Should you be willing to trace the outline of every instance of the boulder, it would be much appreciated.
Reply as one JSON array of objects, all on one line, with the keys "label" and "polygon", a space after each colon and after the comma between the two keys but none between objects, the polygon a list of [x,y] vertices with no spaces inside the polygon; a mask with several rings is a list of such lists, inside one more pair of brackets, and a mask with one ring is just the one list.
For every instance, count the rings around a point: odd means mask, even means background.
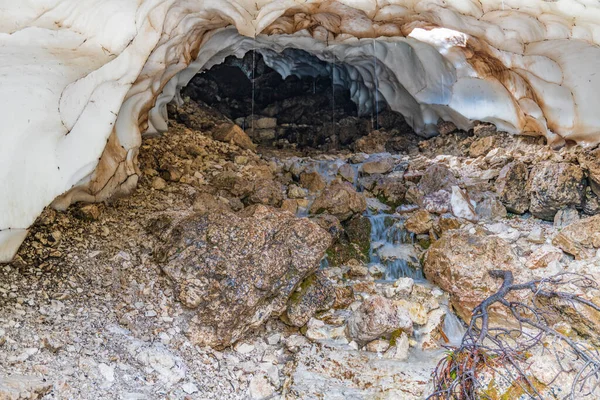
[{"label": "boulder", "polygon": [[391,207],[395,207],[403,203],[405,199],[407,189],[401,178],[386,176],[380,176],[375,180],[374,185],[371,191],[381,202]]},{"label": "boulder", "polygon": [[446,213],[450,210],[451,204],[451,195],[448,191],[444,190],[440,190],[429,194],[424,197],[422,201],[424,209],[431,213],[440,214]]},{"label": "boulder", "polygon": [[531,274],[523,265],[508,242],[495,236],[488,236],[471,234],[462,230],[450,230],[443,234],[441,238],[432,244],[425,257],[423,269],[426,278],[450,294],[452,304],[460,317],[467,321],[470,319],[472,309],[496,291],[501,286],[501,282],[489,276],[489,270],[507,270],[513,272],[516,281],[528,281]]},{"label": "boulder", "polygon": [[517,161],[508,164],[502,168],[496,181],[495,188],[498,198],[504,205],[508,211],[518,214],[522,214],[528,210],[530,201],[527,188],[528,176],[528,170],[526,165],[521,162]]},{"label": "boulder", "polygon": [[333,285],[322,271],[318,271],[306,279],[300,286],[298,290],[294,292],[288,301],[288,305],[284,320],[293,326],[300,327],[304,326],[316,312],[329,310],[334,305],[336,298],[336,293]]},{"label": "boulder", "polygon": [[213,178],[212,183],[217,189],[223,190],[229,192],[233,197],[244,198],[250,195],[254,190],[254,182],[247,177],[232,171],[225,171],[220,173]]},{"label": "boulder", "polygon": [[310,220],[297,218],[286,212],[262,205],[253,205],[236,214],[224,213],[192,214],[182,219],[164,234],[163,244],[156,249],[155,256],[165,274],[174,282],[175,294],[184,306],[194,312],[188,313],[188,334],[193,343],[219,348],[226,347],[234,342],[246,331],[261,324],[272,315],[280,315],[285,311],[287,300],[303,280],[318,269],[319,264],[331,242],[330,235]]},{"label": "boulder", "polygon": [[590,187],[586,188],[584,204],[582,209],[585,214],[590,215],[596,215],[600,214],[600,200],[596,194],[592,191]]},{"label": "boulder", "polygon": [[530,210],[533,215],[541,219],[552,221],[557,211],[566,207],[570,207],[581,208],[584,198],[585,183],[583,171],[579,166],[568,163],[561,163],[545,162],[535,166],[531,172],[529,183],[531,198]]},{"label": "boulder", "polygon": [[507,211],[504,205],[492,194],[487,193],[483,195],[482,200],[477,203],[476,209],[476,213],[480,219],[489,221],[501,218],[505,218],[507,215]]},{"label": "boulder", "polygon": [[216,140],[229,143],[232,143],[244,149],[255,151],[256,150],[256,146],[245,132],[238,125],[234,124],[225,124],[222,126],[213,133],[213,138]]},{"label": "boulder", "polygon": [[390,171],[394,168],[395,164],[395,159],[388,155],[383,155],[379,156],[374,156],[370,157],[367,161],[363,163],[361,168],[361,172],[365,174],[384,174]]},{"label": "boulder", "polygon": [[596,249],[600,248],[600,215],[596,215],[591,217],[579,220],[562,229],[560,233],[553,239],[553,244],[561,249],[565,252],[574,256],[578,259],[588,258],[594,255]]},{"label": "boulder", "polygon": [[412,323],[408,311],[393,303],[392,301],[381,296],[376,295],[366,299],[348,321],[348,331],[350,336],[358,342],[365,343],[383,337],[389,337],[393,333],[399,331],[412,332]]},{"label": "boulder", "polygon": [[276,207],[280,206],[283,200],[283,187],[279,182],[269,179],[259,179],[254,184],[254,190],[247,199],[248,204],[260,204],[274,206]]},{"label": "boulder", "polygon": [[580,219],[579,213],[576,209],[572,208],[566,208],[559,210],[556,214],[554,218],[554,226],[558,228],[563,228]]},{"label": "boulder", "polygon": [[471,145],[469,149],[469,153],[470,157],[475,158],[486,155],[494,148],[495,142],[495,136],[487,136],[474,141]]},{"label": "boulder", "polygon": [[322,190],[326,187],[326,183],[324,179],[316,172],[304,172],[300,174],[300,182],[301,186],[309,190],[310,193],[314,193],[318,192]]},{"label": "boulder", "polygon": [[445,190],[450,192],[452,187],[458,184],[458,181],[451,170],[443,164],[433,164],[426,169],[418,184],[418,188],[425,196],[440,190]]},{"label": "boulder", "polygon": [[452,191],[451,200],[450,200],[452,212],[456,217],[465,219],[472,222],[476,222],[478,219],[478,217],[474,207],[471,203],[468,194],[457,186],[453,186]]},{"label": "boulder", "polygon": [[346,182],[339,182],[335,181],[327,186],[315,200],[310,209],[310,214],[316,214],[327,213],[336,217],[342,221],[349,220],[353,215],[363,213],[367,207],[365,198],[363,194],[357,192],[352,185]]},{"label": "boulder", "polygon": [[431,215],[428,211],[424,210],[419,210],[407,219],[404,225],[407,231],[417,234],[424,234],[429,232],[433,227],[433,219]]},{"label": "boulder", "polygon": [[349,164],[343,164],[338,170],[338,174],[344,179],[351,183],[355,183],[355,182],[357,178],[357,169],[351,165]]},{"label": "boulder", "polygon": [[590,184],[591,188],[596,195],[600,197],[600,148],[596,148],[595,150],[590,151],[586,151],[579,154],[578,159],[579,163],[582,167],[589,175]]},{"label": "boulder", "polygon": [[369,252],[371,243],[371,234],[372,226],[371,221],[369,218],[362,215],[357,215],[344,223],[345,231],[350,242],[358,246],[361,253],[366,254]]}]

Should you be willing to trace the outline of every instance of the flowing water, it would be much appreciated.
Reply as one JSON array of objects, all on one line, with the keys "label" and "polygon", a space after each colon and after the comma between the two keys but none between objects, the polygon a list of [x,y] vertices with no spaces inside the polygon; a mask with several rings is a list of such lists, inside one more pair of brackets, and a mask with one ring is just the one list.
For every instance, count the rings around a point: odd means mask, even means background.
[{"label": "flowing water", "polygon": [[[375,207],[378,202],[372,198],[371,206],[364,215],[371,221],[371,243],[368,263],[370,267],[375,267],[381,270],[386,281],[394,281],[402,277],[410,277],[418,281],[424,280],[419,260],[419,256],[415,250],[415,237],[404,228],[405,217],[395,213],[387,207],[379,203],[379,207]],[[347,162],[338,158],[335,159],[312,160],[305,165],[304,171],[318,173],[326,183],[332,182],[338,175],[339,168]],[[359,178],[362,164],[350,164],[354,174],[353,178],[354,186],[357,191],[362,191]],[[307,207],[298,208],[298,216],[303,217],[308,216],[308,211],[315,197],[309,195]]]},{"label": "flowing water", "polygon": [[[420,256],[415,247],[415,235],[407,231],[404,226],[405,216],[398,213],[374,199],[368,199],[369,206],[364,216],[369,218],[371,225],[369,259],[368,263],[369,269],[379,269],[383,275],[382,282],[393,282],[402,277],[410,277],[420,284],[431,285],[424,277],[420,261]],[[323,179],[328,184],[338,177],[339,168],[347,162],[343,159],[330,157],[325,159],[308,161],[299,158],[294,161],[304,164],[304,171],[318,173]],[[451,310],[449,305],[446,301],[442,306],[445,312],[443,327],[444,333],[448,339],[448,346],[459,346],[465,331],[463,324]],[[357,191],[363,191],[360,183],[361,163],[349,164],[352,168],[354,186]],[[308,206],[298,210],[298,216],[308,216],[308,211],[315,198],[312,194],[308,199]],[[329,268],[329,262],[326,256],[321,262],[321,268]],[[381,155],[370,155],[376,157]]]}]

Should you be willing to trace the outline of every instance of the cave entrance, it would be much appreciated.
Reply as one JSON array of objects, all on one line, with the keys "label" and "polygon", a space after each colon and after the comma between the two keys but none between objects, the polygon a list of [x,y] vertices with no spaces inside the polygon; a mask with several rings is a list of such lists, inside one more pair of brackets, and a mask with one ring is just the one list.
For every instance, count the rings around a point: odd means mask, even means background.
[{"label": "cave entrance", "polygon": [[[301,150],[313,149],[327,152],[347,149],[370,152],[393,151],[407,151],[409,138],[416,138],[414,132],[400,113],[392,111],[380,93],[372,93],[363,101],[352,100],[351,88],[335,75],[335,63],[328,63],[302,50],[286,49],[282,53],[285,58],[294,60],[293,71],[288,66],[278,68],[258,51],[247,52],[241,59],[231,55],[221,63],[196,75],[182,91],[182,97],[198,104],[201,108],[207,106],[244,129],[253,142],[263,148],[289,148]],[[371,134],[385,136],[385,143],[379,140],[376,148],[367,148],[356,141]],[[180,113],[171,116],[189,126],[192,118]],[[282,76],[281,69],[287,69],[287,76]]]}]

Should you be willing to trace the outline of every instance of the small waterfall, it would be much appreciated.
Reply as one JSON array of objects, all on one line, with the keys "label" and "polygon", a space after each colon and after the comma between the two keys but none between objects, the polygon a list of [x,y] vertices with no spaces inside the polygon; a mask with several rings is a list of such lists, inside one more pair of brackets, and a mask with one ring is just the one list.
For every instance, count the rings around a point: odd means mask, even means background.
[{"label": "small waterfall", "polygon": [[449,340],[448,345],[457,347],[461,345],[462,340],[466,330],[464,326],[458,318],[450,309],[449,305],[444,305],[446,313],[444,320],[443,329],[444,333]]},{"label": "small waterfall", "polygon": [[424,279],[417,254],[414,249],[414,235],[408,232],[404,227],[404,220],[402,217],[392,214],[379,213],[374,215],[368,215],[371,222],[371,236],[370,265],[381,265],[385,271],[385,280],[395,280],[401,277],[410,277],[417,280],[422,280]]},{"label": "small waterfall", "polygon": [[[369,266],[380,266],[384,273],[383,279],[387,281],[394,281],[401,277],[410,277],[421,282],[424,278],[418,256],[414,248],[415,236],[404,229],[404,216],[396,214],[389,214],[384,211],[374,211],[368,210],[365,214],[371,221],[371,244],[369,254]],[[337,158],[312,160],[305,163],[304,171],[318,173],[328,185],[336,178],[341,167],[346,164],[345,160]],[[361,164],[348,164],[352,169],[353,185],[357,191],[363,191],[359,181]],[[296,216],[307,217],[311,206],[315,199],[315,195],[311,194],[306,198],[308,206],[298,208]]]}]

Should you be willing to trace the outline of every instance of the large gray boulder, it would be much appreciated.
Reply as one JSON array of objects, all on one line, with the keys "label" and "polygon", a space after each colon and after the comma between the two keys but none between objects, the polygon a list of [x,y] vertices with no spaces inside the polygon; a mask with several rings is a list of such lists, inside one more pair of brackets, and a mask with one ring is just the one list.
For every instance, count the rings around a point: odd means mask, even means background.
[{"label": "large gray boulder", "polygon": [[303,280],[318,269],[320,261],[331,243],[331,236],[316,224],[305,218],[296,218],[290,213],[262,205],[253,205],[238,213],[215,213],[193,214],[182,219],[163,235],[164,243],[156,250],[156,257],[166,275],[174,281],[175,295],[187,309],[194,311],[188,314],[188,336],[196,344],[222,348],[234,343],[248,329],[258,326],[272,315],[280,315],[285,311],[287,300]]}]

